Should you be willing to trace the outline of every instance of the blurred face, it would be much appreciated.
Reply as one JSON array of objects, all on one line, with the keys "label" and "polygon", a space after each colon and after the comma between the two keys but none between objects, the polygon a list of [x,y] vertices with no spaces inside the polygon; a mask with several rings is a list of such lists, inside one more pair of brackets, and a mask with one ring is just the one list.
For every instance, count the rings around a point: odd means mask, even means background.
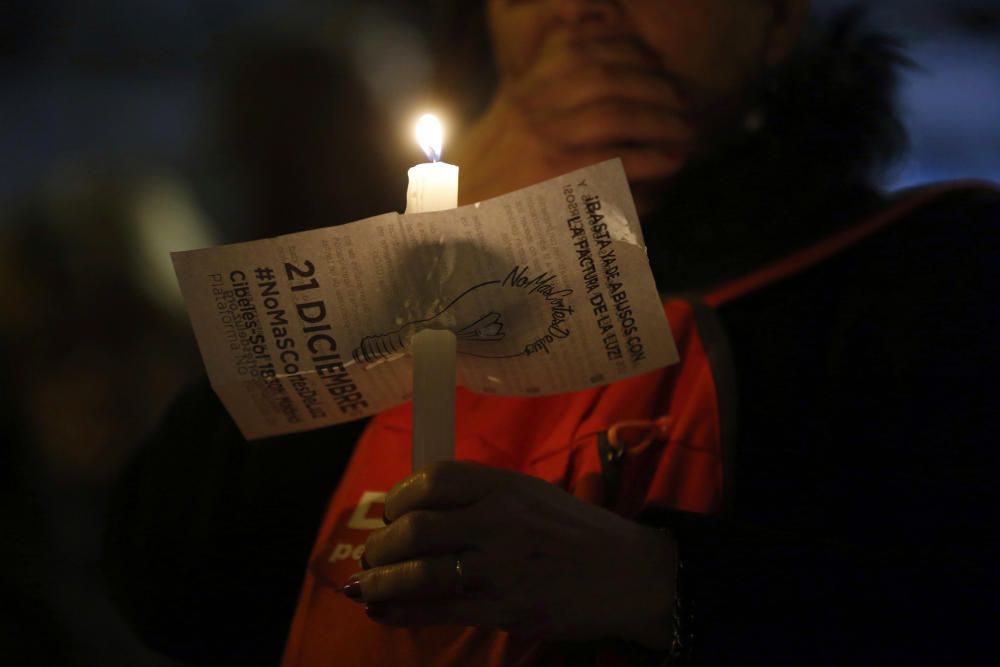
[{"label": "blurred face", "polygon": [[488,0],[488,13],[502,90],[521,108],[534,129],[541,129],[562,149],[577,150],[591,157],[622,155],[632,184],[665,179],[696,153],[704,151],[744,117],[748,104],[748,92],[765,68],[781,60],[793,44],[809,3],[803,0]]}]

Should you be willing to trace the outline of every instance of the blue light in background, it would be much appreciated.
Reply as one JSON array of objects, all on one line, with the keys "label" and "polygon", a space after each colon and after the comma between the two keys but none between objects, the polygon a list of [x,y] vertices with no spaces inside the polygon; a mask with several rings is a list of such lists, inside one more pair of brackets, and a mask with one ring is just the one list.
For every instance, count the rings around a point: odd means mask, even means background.
[{"label": "blue light in background", "polygon": [[935,181],[963,178],[982,178],[1000,182],[1000,19],[1000,0],[880,0],[876,2],[858,2],[854,0],[814,0],[814,8],[821,17],[855,4],[864,6],[870,24],[900,37],[917,68],[906,73],[900,93],[900,102],[911,145],[910,153],[888,175],[884,184],[892,189]]},{"label": "blue light in background", "polygon": [[901,92],[901,101],[911,142],[911,153],[894,175],[891,184],[898,187],[946,179],[977,177],[1000,182],[1000,44],[983,39],[949,34],[915,42],[910,50],[911,56],[921,68],[909,73]]}]

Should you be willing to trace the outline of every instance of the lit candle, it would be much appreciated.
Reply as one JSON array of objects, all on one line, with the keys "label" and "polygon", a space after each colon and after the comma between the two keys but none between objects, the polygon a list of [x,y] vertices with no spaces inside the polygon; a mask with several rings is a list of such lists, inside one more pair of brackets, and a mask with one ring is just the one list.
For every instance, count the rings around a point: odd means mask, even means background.
[{"label": "lit candle", "polygon": [[[416,333],[411,340],[411,352],[413,360],[413,471],[434,462],[454,459],[455,435],[456,340],[453,332],[445,329],[425,329]],[[406,213],[428,212],[457,207],[458,167],[440,161],[443,139],[442,127],[434,116],[424,115],[417,124],[417,141],[432,162],[417,165],[409,169]]]},{"label": "lit candle", "polygon": [[416,165],[408,170],[409,183],[407,193],[406,213],[418,213],[437,211],[457,207],[459,167],[440,161],[443,142],[443,132],[441,124],[435,116],[426,114],[418,120],[416,131],[417,140],[430,162]]}]

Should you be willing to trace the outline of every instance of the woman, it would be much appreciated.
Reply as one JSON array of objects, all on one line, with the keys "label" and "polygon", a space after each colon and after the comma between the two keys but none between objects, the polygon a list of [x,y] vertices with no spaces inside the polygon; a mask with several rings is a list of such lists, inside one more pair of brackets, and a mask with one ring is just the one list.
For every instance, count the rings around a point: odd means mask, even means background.
[{"label": "woman", "polygon": [[[683,352],[681,366],[590,392],[543,399],[496,399],[460,394],[458,457],[477,461],[449,463],[405,476],[408,407],[381,414],[367,427],[322,519],[284,652],[284,664],[535,664],[696,659],[707,664],[851,664],[975,655],[976,626],[951,611],[970,608],[968,590],[989,562],[973,543],[997,502],[975,471],[996,469],[988,440],[997,422],[978,397],[997,358],[977,332],[993,317],[971,306],[997,282],[989,263],[970,261],[998,200],[992,193],[956,191],[888,207],[873,185],[876,168],[901,142],[890,99],[899,56],[890,43],[856,35],[845,22],[803,43],[806,0],[490,0],[485,4],[499,80],[493,97],[452,158],[462,166],[462,201],[477,201],[610,157],[621,156],[638,202],[659,289],[665,293],[696,292],[701,299],[667,302],[668,315]],[[315,495],[253,487],[251,481],[280,484],[260,469],[267,456],[296,469],[280,452],[355,441],[354,425],[255,445],[250,453],[207,389],[181,403],[137,465],[132,480],[153,469],[157,449],[188,448],[215,459],[222,480],[206,477],[191,505],[201,527],[172,530],[162,522],[146,545],[128,534],[163,504],[136,481],[124,484],[112,544],[126,582],[149,580],[135,572],[151,559],[195,578],[184,587],[150,586],[146,589],[181,611],[159,622],[163,605],[132,604],[144,635],[188,659],[245,661],[268,646],[277,616],[241,615],[259,585],[272,594],[298,577],[272,548],[245,538],[271,527],[299,537],[313,525]],[[941,276],[964,273],[975,287],[958,295]],[[806,246],[810,252],[761,275],[753,271]],[[835,233],[865,220],[876,221],[848,239]],[[948,549],[920,529],[929,515]],[[199,593],[211,599],[211,612],[190,610]],[[972,486],[978,495],[972,504],[957,490]],[[944,343],[962,334],[965,350]],[[945,323],[927,315],[944,308]]]}]

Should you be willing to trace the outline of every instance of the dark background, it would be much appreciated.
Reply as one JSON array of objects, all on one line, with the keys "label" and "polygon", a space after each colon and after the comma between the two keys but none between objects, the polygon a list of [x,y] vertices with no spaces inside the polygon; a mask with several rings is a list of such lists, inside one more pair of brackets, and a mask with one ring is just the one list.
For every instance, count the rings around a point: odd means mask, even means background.
[{"label": "dark background", "polygon": [[[0,374],[4,441],[0,461],[0,664],[163,665],[131,636],[102,591],[98,566],[102,503],[113,480],[173,394],[201,370],[166,253],[305,226],[331,224],[400,206],[405,184],[401,164],[421,161],[410,137],[413,114],[422,107],[431,76],[432,35],[442,3],[404,3],[406,17],[390,10],[391,2],[279,2],[275,0],[13,0],[0,8]],[[886,178],[889,189],[956,177],[1000,178],[1000,2],[981,0],[883,0],[870,4],[871,20],[903,37],[917,66],[908,73],[900,95],[913,150]],[[355,206],[353,177],[385,183],[380,210]],[[308,101],[288,124],[265,100],[285,95]],[[821,13],[849,5],[843,0],[819,0]],[[370,114],[382,114],[380,132],[363,121]],[[340,134],[353,122],[359,123],[351,144]],[[296,168],[268,171],[291,162]]]}]

